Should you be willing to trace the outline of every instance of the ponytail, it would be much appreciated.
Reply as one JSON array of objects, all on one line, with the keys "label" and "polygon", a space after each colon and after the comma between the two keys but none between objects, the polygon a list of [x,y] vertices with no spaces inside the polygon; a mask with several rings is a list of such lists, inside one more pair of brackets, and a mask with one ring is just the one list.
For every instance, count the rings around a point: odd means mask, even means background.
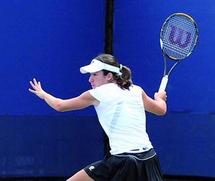
[{"label": "ponytail", "polygon": [[129,68],[126,66],[121,65],[121,70],[120,70],[122,74],[122,75],[115,74],[113,75],[114,79],[120,88],[125,89],[129,89],[129,88],[132,84],[131,76],[131,72],[130,68]]},{"label": "ponytail", "polygon": [[[120,75],[116,73],[112,72],[111,73],[113,74],[113,78],[116,82],[116,83],[120,88],[125,89],[129,89],[129,88],[132,84],[131,75],[131,71],[129,67],[123,65],[118,63],[117,59],[113,56],[109,54],[101,54],[94,59],[96,59],[104,63],[115,66],[119,68],[121,73],[123,73]],[[105,76],[106,75],[111,71],[105,70],[103,70]]]}]

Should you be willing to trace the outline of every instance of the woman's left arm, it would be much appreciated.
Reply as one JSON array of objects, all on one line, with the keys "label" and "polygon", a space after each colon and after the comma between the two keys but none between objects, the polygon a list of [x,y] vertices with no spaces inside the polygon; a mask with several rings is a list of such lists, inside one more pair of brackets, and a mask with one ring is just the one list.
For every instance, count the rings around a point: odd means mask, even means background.
[{"label": "woman's left arm", "polygon": [[33,93],[43,100],[51,107],[57,111],[63,112],[66,111],[76,110],[85,108],[91,105],[98,105],[99,103],[99,101],[97,100],[87,91],[76,97],[69,99],[61,99],[54,96],[48,93],[42,89],[41,83],[36,81],[36,79],[33,79],[33,81],[30,81],[31,87],[33,87],[28,90]]}]

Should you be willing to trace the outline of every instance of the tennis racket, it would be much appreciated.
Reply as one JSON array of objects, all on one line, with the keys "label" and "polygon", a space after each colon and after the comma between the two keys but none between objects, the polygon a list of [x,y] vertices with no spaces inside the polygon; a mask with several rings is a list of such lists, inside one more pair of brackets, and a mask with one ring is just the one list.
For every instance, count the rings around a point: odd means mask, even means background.
[{"label": "tennis racket", "polygon": [[[198,29],[197,25],[192,17],[186,14],[182,13],[174,13],[167,18],[163,24],[160,33],[160,44],[162,51],[164,63],[164,72],[159,89],[159,91],[164,90],[165,90],[168,82],[168,79],[170,75],[174,69],[180,62],[191,54],[195,47],[198,39]],[[171,60],[173,61],[169,66],[169,71],[167,71],[167,60]]]}]

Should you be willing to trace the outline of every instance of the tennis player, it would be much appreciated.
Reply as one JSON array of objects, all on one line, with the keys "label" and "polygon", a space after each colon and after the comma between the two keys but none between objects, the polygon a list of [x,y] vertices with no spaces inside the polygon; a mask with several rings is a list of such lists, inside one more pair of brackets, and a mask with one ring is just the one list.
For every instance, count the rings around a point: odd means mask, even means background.
[{"label": "tennis player", "polygon": [[107,54],[101,54],[92,60],[90,64],[80,68],[80,73],[90,73],[89,82],[93,88],[81,94],[80,96],[64,100],[53,96],[42,89],[41,83],[34,79],[30,82],[32,88],[28,90],[33,93],[45,101],[49,106],[58,111],[68,111],[86,108],[89,106],[94,106],[100,123],[109,139],[110,149],[110,153],[103,160],[95,162],[82,169],[67,180],[68,181],[163,181],[160,169],[159,161],[151,143],[148,135],[146,131],[146,118],[145,111],[153,113],[157,115],[164,115],[167,109],[166,100],[166,91],[161,91],[154,94],[154,99],[150,98],[141,87],[133,84],[131,80],[131,72],[129,68],[118,63],[114,56]]}]

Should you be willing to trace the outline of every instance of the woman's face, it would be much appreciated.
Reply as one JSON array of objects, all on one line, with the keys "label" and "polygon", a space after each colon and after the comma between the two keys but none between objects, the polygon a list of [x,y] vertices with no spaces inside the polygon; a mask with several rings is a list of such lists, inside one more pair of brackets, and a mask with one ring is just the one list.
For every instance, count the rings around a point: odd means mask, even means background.
[{"label": "woman's face", "polygon": [[90,74],[89,81],[93,89],[94,88],[95,88],[107,83],[110,83],[112,79],[112,75],[113,74],[109,73],[106,75],[104,75],[103,71],[97,71],[99,72],[92,73]]}]

